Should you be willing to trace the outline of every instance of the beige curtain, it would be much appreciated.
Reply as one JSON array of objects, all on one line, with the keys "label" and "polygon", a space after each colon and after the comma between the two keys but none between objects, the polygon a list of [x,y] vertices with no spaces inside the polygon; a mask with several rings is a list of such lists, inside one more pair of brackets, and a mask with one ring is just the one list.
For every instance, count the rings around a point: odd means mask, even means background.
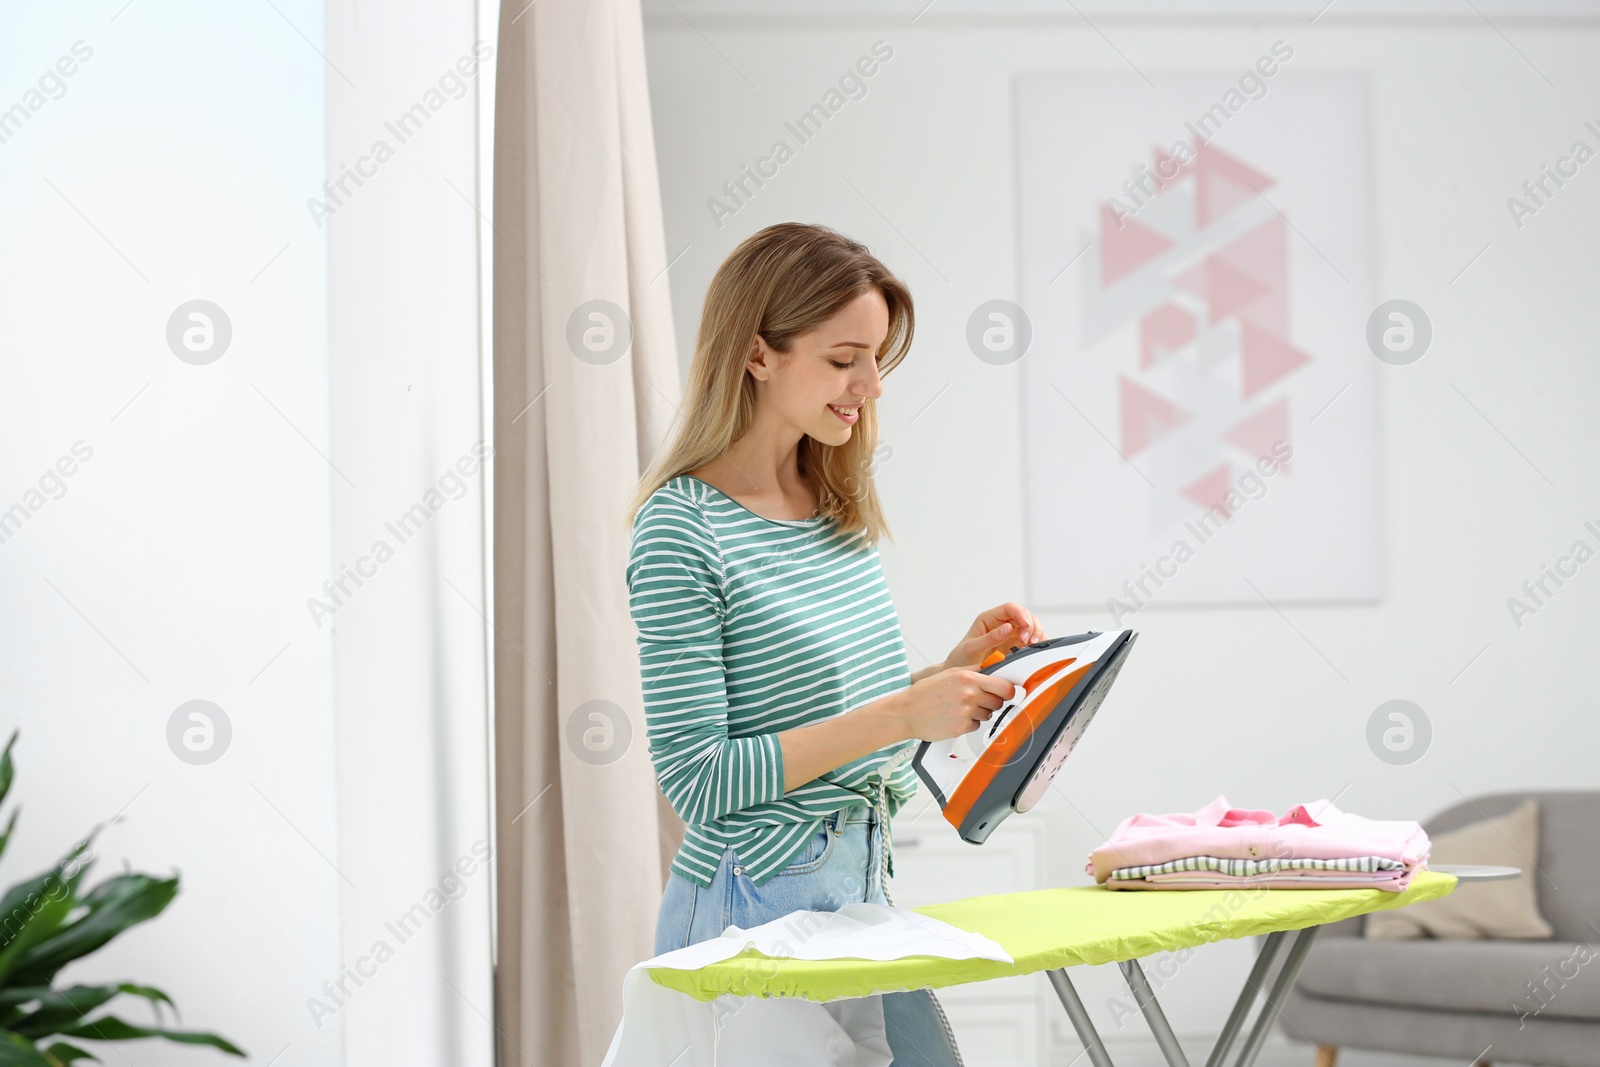
[{"label": "beige curtain", "polygon": [[[621,512],[648,458],[665,435],[680,394],[638,0],[517,0],[501,7],[494,173],[494,541],[497,848],[499,862],[496,1008],[501,1063],[599,1065],[620,1017],[620,984],[629,966],[650,954],[666,864],[682,839],[682,826],[660,795],[648,760],[635,639],[624,578],[629,540]],[[618,305],[631,323],[632,343],[624,355],[604,352],[606,310],[598,321],[583,307],[599,299]],[[569,324],[582,308],[581,328],[601,328],[594,346],[569,344]]]}]

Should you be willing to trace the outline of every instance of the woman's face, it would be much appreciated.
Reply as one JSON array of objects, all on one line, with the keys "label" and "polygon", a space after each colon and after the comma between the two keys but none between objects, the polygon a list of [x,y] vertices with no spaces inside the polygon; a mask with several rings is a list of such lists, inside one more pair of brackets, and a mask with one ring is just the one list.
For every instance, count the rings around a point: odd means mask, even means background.
[{"label": "woman's face", "polygon": [[776,352],[760,338],[749,365],[751,373],[761,382],[760,393],[780,418],[821,443],[837,446],[849,440],[864,401],[874,401],[883,393],[876,357],[889,331],[889,311],[880,289],[871,287],[814,329],[795,336],[788,354]]}]

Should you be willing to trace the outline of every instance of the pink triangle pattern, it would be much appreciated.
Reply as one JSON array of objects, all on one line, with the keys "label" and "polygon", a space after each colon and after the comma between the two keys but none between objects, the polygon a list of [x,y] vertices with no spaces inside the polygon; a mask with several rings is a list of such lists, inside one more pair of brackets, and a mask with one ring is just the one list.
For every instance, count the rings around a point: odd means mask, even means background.
[{"label": "pink triangle pattern", "polygon": [[1197,193],[1195,198],[1196,228],[1203,229],[1236,207],[1277,184],[1270,177],[1206,142],[1200,142],[1193,162],[1196,169]]},{"label": "pink triangle pattern", "polygon": [[1290,473],[1290,462],[1278,462],[1273,447],[1280,441],[1289,443],[1289,413],[1287,397],[1281,397],[1270,405],[1254,413],[1225,432],[1223,438],[1254,459],[1267,458],[1279,463],[1279,469],[1286,473]]},{"label": "pink triangle pattern", "polygon": [[1242,360],[1242,396],[1248,399],[1311,361],[1311,357],[1282,338],[1259,328],[1247,321],[1241,321],[1240,348]]},{"label": "pink triangle pattern", "polygon": [[1286,221],[1280,216],[1276,216],[1215,253],[1212,257],[1267,287],[1267,291],[1260,299],[1239,307],[1238,316],[1278,336],[1286,337],[1289,333],[1288,298],[1288,249]]},{"label": "pink triangle pattern", "polygon": [[1125,376],[1119,376],[1120,394],[1121,452],[1129,459],[1192,417],[1190,413],[1180,408],[1165,398],[1138,385]]},{"label": "pink triangle pattern", "polygon": [[1108,287],[1174,246],[1172,240],[1132,218],[1118,219],[1108,203],[1102,202],[1100,209],[1100,261],[1102,286]]},{"label": "pink triangle pattern", "polygon": [[1228,463],[1223,463],[1187,486],[1181,491],[1184,496],[1209,510],[1214,508],[1219,509],[1225,517],[1231,518],[1232,513],[1227,504],[1226,497],[1231,488],[1230,469]]},{"label": "pink triangle pattern", "polygon": [[[1187,164],[1155,145],[1151,151],[1157,195],[1190,178],[1194,230],[1180,237],[1123,214],[1120,220],[1108,201],[1099,206],[1100,284],[1104,290],[1177,250],[1184,265],[1148,282],[1170,286],[1165,294],[1155,291],[1130,316],[1137,326],[1138,374],[1118,375],[1120,439],[1124,457],[1138,456],[1199,415],[1141,382],[1144,374],[1175,358],[1199,340],[1202,330],[1231,318],[1238,323],[1239,397],[1247,411],[1220,434],[1218,444],[1239,450],[1232,461],[1224,460],[1177,491],[1181,497],[1231,518],[1232,463],[1241,453],[1253,461],[1266,456],[1288,472],[1289,464],[1278,461],[1273,446],[1290,439],[1289,397],[1281,394],[1253,412],[1250,402],[1312,360],[1312,355],[1290,343],[1288,222],[1278,214],[1223,244],[1210,237],[1206,229],[1279,184],[1275,179],[1207,141],[1199,141]],[[1188,297],[1204,303],[1204,313]]]},{"label": "pink triangle pattern", "polygon": [[1205,260],[1203,260],[1191,268],[1171,278],[1172,285],[1201,299],[1209,299],[1208,277]]},{"label": "pink triangle pattern", "polygon": [[1285,278],[1288,268],[1285,218],[1277,215],[1217,251],[1213,254],[1260,281],[1269,282]]},{"label": "pink triangle pattern", "polygon": [[1140,362],[1141,370],[1150,368],[1163,356],[1193,342],[1196,337],[1196,323],[1192,314],[1168,301],[1140,318]]},{"label": "pink triangle pattern", "polygon": [[1226,317],[1237,316],[1239,312],[1270,292],[1272,287],[1255,280],[1218,257],[1212,256],[1205,261],[1206,295],[1209,310],[1208,323],[1214,324]]}]

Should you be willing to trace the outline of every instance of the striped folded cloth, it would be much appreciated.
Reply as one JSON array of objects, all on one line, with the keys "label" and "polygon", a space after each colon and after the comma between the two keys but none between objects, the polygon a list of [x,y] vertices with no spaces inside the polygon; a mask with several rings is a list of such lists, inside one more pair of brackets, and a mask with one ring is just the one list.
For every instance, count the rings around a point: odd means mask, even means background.
[{"label": "striped folded cloth", "polygon": [[1295,869],[1319,871],[1372,873],[1405,870],[1405,863],[1379,856],[1368,856],[1336,859],[1302,858],[1235,859],[1206,856],[1193,856],[1161,863],[1122,868],[1113,871],[1110,876],[1115,879],[1135,879],[1181,872],[1210,871],[1229,876],[1253,876]]},{"label": "striped folded cloth", "polygon": [[1234,859],[1210,856],[1192,856],[1155,864],[1138,865],[1112,870],[1107,885],[1111,888],[1157,888],[1163,886],[1189,888],[1217,888],[1243,886],[1278,888],[1383,888],[1409,880],[1407,865],[1390,857],[1370,856],[1327,859],[1306,857],[1302,858]]}]

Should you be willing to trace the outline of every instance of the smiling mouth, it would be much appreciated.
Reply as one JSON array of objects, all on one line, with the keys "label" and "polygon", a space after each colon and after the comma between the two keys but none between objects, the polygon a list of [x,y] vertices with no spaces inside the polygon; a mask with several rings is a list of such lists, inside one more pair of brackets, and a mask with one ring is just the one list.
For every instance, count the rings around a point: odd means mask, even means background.
[{"label": "smiling mouth", "polygon": [[829,404],[827,407],[833,412],[843,421],[847,423],[852,424],[859,419],[861,409],[861,405],[856,405],[846,408],[842,408]]}]

